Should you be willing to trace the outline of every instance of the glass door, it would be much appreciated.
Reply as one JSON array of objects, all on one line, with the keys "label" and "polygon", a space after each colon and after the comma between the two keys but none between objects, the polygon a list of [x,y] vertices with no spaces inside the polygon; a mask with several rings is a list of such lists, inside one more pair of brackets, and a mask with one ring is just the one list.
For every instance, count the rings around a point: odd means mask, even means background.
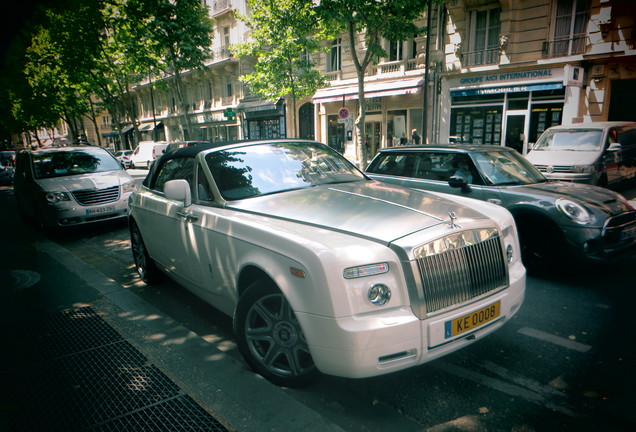
[{"label": "glass door", "polygon": [[526,127],[527,129],[526,120],[527,116],[525,110],[524,110],[523,114],[511,113],[509,112],[506,117],[505,146],[513,148],[523,155],[525,153],[526,139]]}]

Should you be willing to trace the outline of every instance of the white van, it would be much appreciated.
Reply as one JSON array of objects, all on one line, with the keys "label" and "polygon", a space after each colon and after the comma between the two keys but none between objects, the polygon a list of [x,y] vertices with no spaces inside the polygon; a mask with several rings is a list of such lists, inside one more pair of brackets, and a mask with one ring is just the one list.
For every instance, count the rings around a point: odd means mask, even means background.
[{"label": "white van", "polygon": [[594,122],[569,125],[554,126],[544,131],[526,157],[532,163],[547,177],[551,179],[599,185],[605,187],[636,176],[636,122]]},{"label": "white van", "polygon": [[167,142],[144,141],[140,141],[130,158],[132,168],[140,168],[142,167],[149,168],[152,163],[164,153],[167,146]]}]

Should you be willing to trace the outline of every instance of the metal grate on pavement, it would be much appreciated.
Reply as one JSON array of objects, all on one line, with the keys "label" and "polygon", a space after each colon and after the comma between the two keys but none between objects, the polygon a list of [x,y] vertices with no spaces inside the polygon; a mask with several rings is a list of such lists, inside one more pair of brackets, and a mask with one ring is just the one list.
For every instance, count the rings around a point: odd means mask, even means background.
[{"label": "metal grate on pavement", "polygon": [[0,359],[0,430],[23,431],[68,431],[75,430],[98,431],[228,431],[224,426],[183,391],[89,307],[49,315],[39,322],[13,323],[0,334],[0,343],[5,353]]}]

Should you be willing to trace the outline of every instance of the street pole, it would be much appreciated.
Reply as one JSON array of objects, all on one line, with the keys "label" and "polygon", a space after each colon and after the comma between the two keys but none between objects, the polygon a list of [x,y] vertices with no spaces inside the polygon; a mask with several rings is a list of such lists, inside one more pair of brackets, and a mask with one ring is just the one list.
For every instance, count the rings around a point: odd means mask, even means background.
[{"label": "street pole", "polygon": [[432,0],[427,0],[427,32],[426,37],[425,60],[425,71],[423,87],[423,105],[422,128],[421,144],[427,144],[427,131],[428,97],[429,68],[429,60],[431,25],[431,18]]}]

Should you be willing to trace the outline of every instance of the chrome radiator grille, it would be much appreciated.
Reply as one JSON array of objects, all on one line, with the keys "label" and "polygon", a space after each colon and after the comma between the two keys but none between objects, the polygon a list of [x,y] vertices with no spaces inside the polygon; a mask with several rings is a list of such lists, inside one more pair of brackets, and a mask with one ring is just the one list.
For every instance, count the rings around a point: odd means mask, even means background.
[{"label": "chrome radiator grille", "polygon": [[461,245],[456,244],[449,248],[438,253],[429,254],[417,259],[423,289],[424,303],[428,314],[451,306],[459,304],[508,285],[508,276],[506,260],[500,241],[499,235],[492,235],[488,238],[475,243],[463,241]]},{"label": "chrome radiator grille", "polygon": [[114,187],[96,190],[80,190],[72,192],[74,197],[80,205],[86,206],[91,205],[96,205],[113,202],[119,200],[119,186],[112,186]]}]

